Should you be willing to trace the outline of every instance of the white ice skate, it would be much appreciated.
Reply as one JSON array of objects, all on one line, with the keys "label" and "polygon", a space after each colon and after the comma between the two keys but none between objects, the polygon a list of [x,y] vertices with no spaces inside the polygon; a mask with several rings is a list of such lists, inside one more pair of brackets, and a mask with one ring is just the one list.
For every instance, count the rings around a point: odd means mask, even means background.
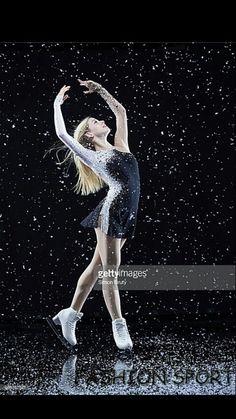
[{"label": "white ice skate", "polygon": [[127,321],[123,318],[112,321],[112,323],[113,337],[118,348],[122,350],[131,350],[133,346],[133,344],[129,334],[126,322]]},{"label": "white ice skate", "polygon": [[[64,344],[67,342],[72,346],[75,346],[77,343],[75,332],[76,322],[82,318],[83,314],[83,313],[77,311],[70,307],[60,311],[58,314],[51,319],[48,318],[47,320],[49,324],[58,337],[59,337]],[[62,340],[60,335],[55,325],[60,326],[61,326],[62,330],[62,334],[66,342]]]}]

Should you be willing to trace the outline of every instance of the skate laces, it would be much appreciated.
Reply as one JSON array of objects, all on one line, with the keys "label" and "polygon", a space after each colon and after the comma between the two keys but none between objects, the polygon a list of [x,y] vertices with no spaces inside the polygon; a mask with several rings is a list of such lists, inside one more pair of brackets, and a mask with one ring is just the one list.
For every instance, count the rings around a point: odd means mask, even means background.
[{"label": "skate laces", "polygon": [[76,319],[73,321],[67,321],[67,324],[71,331],[74,331],[75,329],[77,319],[76,321]]},{"label": "skate laces", "polygon": [[66,322],[72,332],[76,331],[75,330],[76,322],[81,319],[82,315],[83,314],[77,314],[73,320],[69,320]]},{"label": "skate laces", "polygon": [[129,338],[129,334],[128,331],[127,326],[124,321],[117,323],[116,324],[116,331],[118,335],[121,340],[125,340]]}]

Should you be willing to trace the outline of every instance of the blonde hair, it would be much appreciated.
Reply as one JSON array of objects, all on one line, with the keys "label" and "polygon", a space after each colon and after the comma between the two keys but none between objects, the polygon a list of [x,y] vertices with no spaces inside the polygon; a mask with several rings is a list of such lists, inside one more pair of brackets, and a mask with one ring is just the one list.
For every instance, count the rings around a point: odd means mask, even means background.
[{"label": "blonde hair", "polygon": [[[72,162],[74,162],[76,170],[77,181],[72,190],[74,190],[76,194],[87,195],[91,193],[95,193],[101,189],[106,185],[102,178],[95,174],[95,172],[88,166],[82,162],[79,156],[78,156],[64,144],[62,146],[61,141],[53,144],[46,152],[43,157],[49,152],[49,153],[54,150],[57,150],[56,155],[58,161],[59,162],[55,164],[62,165],[63,163],[67,163],[69,168]],[[85,135],[88,129],[88,122],[91,117],[85,117],[79,124],[74,131],[73,137],[77,141],[84,147],[90,149],[95,150],[94,147],[88,137]],[[62,162],[59,160],[58,153],[63,150],[67,150],[67,151]]]}]

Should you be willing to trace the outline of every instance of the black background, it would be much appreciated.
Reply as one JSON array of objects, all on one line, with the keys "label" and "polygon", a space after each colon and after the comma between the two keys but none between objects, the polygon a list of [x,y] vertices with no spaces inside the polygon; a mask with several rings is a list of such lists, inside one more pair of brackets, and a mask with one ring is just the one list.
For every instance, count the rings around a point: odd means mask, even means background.
[{"label": "black background", "polygon": [[[71,85],[70,98],[64,106],[64,115],[70,134],[80,120],[87,115],[105,119],[114,134],[115,127],[113,115],[103,100],[95,95],[85,96],[77,81],[77,77],[91,79],[102,83],[127,109],[129,124],[129,144],[139,163],[141,180],[141,196],[138,222],[135,239],[126,242],[122,252],[122,264],[148,265],[235,264],[234,174],[235,96],[235,45],[229,42],[215,43],[194,42],[188,43],[79,43],[45,42],[11,43],[0,43],[0,58],[1,154],[2,178],[0,194],[1,208],[0,220],[1,230],[0,244],[1,264],[1,312],[7,316],[34,315],[45,315],[70,304],[76,281],[91,259],[96,243],[95,232],[81,228],[78,222],[87,215],[104,195],[104,191],[84,198],[71,190],[76,180],[73,166],[68,172],[56,163],[55,154],[42,155],[56,139],[53,122],[53,100],[60,87],[65,84]],[[124,313],[131,315],[147,314],[154,317],[161,313],[230,313],[233,309],[232,294],[227,292],[139,292],[122,293]],[[108,315],[101,296],[97,291],[92,293],[86,306],[86,314],[90,316]]]}]

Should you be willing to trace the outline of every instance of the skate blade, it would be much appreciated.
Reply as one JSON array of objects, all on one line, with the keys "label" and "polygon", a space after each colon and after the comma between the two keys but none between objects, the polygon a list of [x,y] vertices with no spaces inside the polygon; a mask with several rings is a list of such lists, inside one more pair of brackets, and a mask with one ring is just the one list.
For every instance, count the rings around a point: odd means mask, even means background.
[{"label": "skate blade", "polygon": [[74,345],[74,346],[69,343],[63,336],[60,332],[59,330],[51,318],[47,317],[46,320],[48,324],[53,331],[57,337],[61,342],[67,349],[72,350],[76,349],[78,345]]}]

